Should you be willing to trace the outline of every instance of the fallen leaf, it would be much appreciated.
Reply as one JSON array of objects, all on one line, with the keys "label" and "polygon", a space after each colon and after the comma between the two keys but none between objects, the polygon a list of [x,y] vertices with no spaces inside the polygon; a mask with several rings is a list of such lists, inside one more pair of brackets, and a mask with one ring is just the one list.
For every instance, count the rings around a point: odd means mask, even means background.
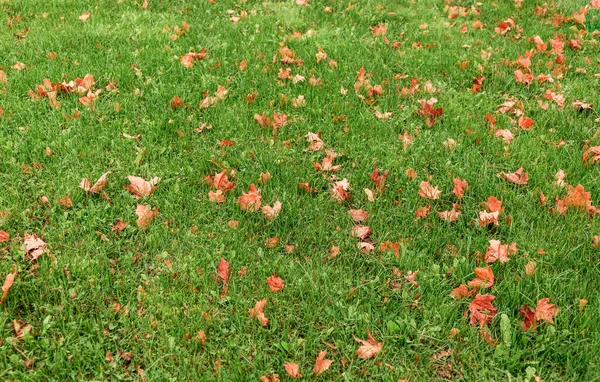
[{"label": "fallen leaf", "polygon": [[30,259],[30,261],[35,261],[39,257],[46,252],[47,244],[36,235],[37,234],[30,235],[25,231],[24,237],[25,257]]},{"label": "fallen leaf", "polygon": [[360,358],[365,359],[369,359],[375,356],[381,352],[382,348],[383,342],[378,342],[374,339],[369,330],[367,330],[368,340],[362,340],[354,336],[353,336],[356,341],[362,344],[356,351],[356,355]]},{"label": "fallen leaf", "polygon": [[9,273],[5,278],[4,285],[3,283],[2,290],[2,296],[0,299],[0,304],[4,303],[3,302],[6,298],[8,294],[9,290],[12,286],[14,282],[16,275],[16,271],[12,273]]},{"label": "fallen leaf", "polygon": [[132,176],[127,177],[130,182],[130,184],[124,186],[124,188],[131,192],[136,198],[140,198],[144,197],[149,196],[156,187],[155,186],[160,182],[160,178],[156,177],[148,181],[147,181],[140,177]]},{"label": "fallen leaf", "polygon": [[231,272],[229,267],[229,263],[222,257],[221,258],[217,268],[217,273],[218,275],[221,279],[223,283],[227,285],[228,283]]},{"label": "fallen leaf", "polygon": [[470,313],[470,325],[484,325],[489,324],[496,314],[497,310],[492,304],[492,303],[496,297],[492,295],[486,294],[485,295],[477,294],[473,301],[469,305],[468,309]]},{"label": "fallen leaf", "polygon": [[315,365],[313,368],[313,372],[317,375],[319,375],[325,371],[329,369],[329,368],[333,362],[333,360],[329,360],[325,359],[326,353],[327,355],[327,350],[322,350],[318,355],[316,359]]},{"label": "fallen leaf", "polygon": [[251,317],[255,318],[260,322],[262,326],[267,326],[269,319],[265,317],[264,310],[264,306],[266,305],[267,301],[268,300],[264,299],[263,300],[256,302],[255,307],[248,310]]},{"label": "fallen leaf", "polygon": [[443,192],[438,189],[438,186],[432,187],[429,182],[421,181],[420,186],[419,195],[424,198],[432,200],[440,199],[439,198],[442,193]]},{"label": "fallen leaf", "polygon": [[127,227],[127,223],[120,219],[117,219],[112,227],[112,231],[115,232],[119,232],[123,230]]},{"label": "fallen leaf", "polygon": [[149,222],[153,220],[158,213],[158,208],[153,209],[149,206],[146,206],[141,204],[137,204],[137,207],[135,212],[138,217],[136,221],[139,228],[145,228]]},{"label": "fallen leaf", "polygon": [[249,211],[253,212],[258,210],[261,205],[261,200],[260,189],[257,189],[255,185],[251,183],[249,191],[245,193],[240,197],[239,197],[237,201],[240,207],[240,209]]},{"label": "fallen leaf", "polygon": [[276,292],[281,291],[284,287],[284,281],[280,278],[279,278],[275,272],[274,272],[273,276],[269,277],[266,278],[266,281],[271,290],[271,292]]},{"label": "fallen leaf", "polygon": [[267,219],[276,219],[280,212],[282,207],[282,203],[280,201],[276,201],[273,206],[273,207],[267,205],[262,207],[263,216]]},{"label": "fallen leaf", "polygon": [[297,364],[289,362],[284,363],[284,367],[288,376],[292,378],[296,378],[297,379],[302,378],[302,374],[300,374],[299,367]]},{"label": "fallen leaf", "polygon": [[92,184],[90,180],[86,178],[82,178],[81,182],[79,186],[81,188],[87,193],[91,192],[93,193],[97,193],[107,186],[107,178],[109,174],[110,176],[111,171],[109,171],[105,173],[92,185]]},{"label": "fallen leaf", "polygon": [[501,175],[507,181],[515,184],[524,185],[528,183],[528,174],[527,172],[523,173],[524,169],[521,167],[513,173],[506,173],[502,170]]},{"label": "fallen leaf", "polygon": [[0,243],[3,242],[9,241],[10,240],[10,236],[6,231],[0,230]]}]

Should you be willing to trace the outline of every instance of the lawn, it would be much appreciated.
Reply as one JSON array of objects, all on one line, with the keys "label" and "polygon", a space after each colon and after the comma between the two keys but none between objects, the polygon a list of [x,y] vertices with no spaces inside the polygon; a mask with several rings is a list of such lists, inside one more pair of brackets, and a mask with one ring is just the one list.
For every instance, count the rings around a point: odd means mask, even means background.
[{"label": "lawn", "polygon": [[234,381],[322,380],[409,381],[452,380],[580,381],[600,379],[600,71],[600,1],[340,0],[230,1],[134,0],[0,0],[3,21],[0,31],[0,282],[4,284],[0,307],[0,380],[211,380]]}]

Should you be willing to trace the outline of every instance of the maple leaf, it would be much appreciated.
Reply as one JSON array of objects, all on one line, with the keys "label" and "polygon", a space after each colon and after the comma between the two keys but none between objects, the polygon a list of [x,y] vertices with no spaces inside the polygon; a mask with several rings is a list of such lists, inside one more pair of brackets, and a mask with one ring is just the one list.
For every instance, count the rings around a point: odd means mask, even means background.
[{"label": "maple leaf", "polygon": [[140,177],[132,176],[127,177],[130,182],[130,184],[124,186],[124,188],[131,192],[137,199],[142,198],[150,195],[155,188],[156,190],[156,184],[158,184],[161,179],[157,177],[152,178],[149,182]]},{"label": "maple leaf", "polygon": [[587,210],[591,206],[591,202],[590,197],[591,196],[590,192],[585,192],[584,188],[580,183],[574,187],[568,184],[568,195],[564,198],[564,202],[570,207]]},{"label": "maple leaf", "polygon": [[374,184],[376,189],[376,191],[381,192],[385,189],[385,182],[389,173],[390,169],[386,170],[381,174],[379,172],[376,166],[375,165],[374,170],[370,175],[370,178]]},{"label": "maple leaf", "polygon": [[333,166],[333,158],[329,156],[326,156],[322,161],[322,163],[320,164],[316,162],[313,162],[313,166],[316,170],[321,171],[327,172],[332,171],[338,171],[341,166],[339,165]]},{"label": "maple leaf", "polygon": [[399,256],[400,248],[400,244],[398,243],[393,242],[389,241],[385,241],[381,243],[380,242],[379,249],[381,252],[388,252],[393,251],[395,257],[398,258]]},{"label": "maple leaf", "polygon": [[415,113],[422,116],[426,118],[426,124],[430,127],[432,127],[436,121],[437,118],[443,115],[443,108],[434,108],[433,105],[438,102],[436,98],[430,98],[427,102],[423,99],[418,101],[421,107],[420,109],[415,111]]},{"label": "maple leaf", "polygon": [[480,211],[479,214],[479,222],[481,227],[487,226],[491,224],[498,226],[499,224],[499,220],[498,222],[500,212],[498,211],[490,212],[484,211]]},{"label": "maple leaf", "polygon": [[261,382],[280,382],[279,375],[274,373],[267,376],[261,376],[260,379]]},{"label": "maple leaf", "polygon": [[424,198],[432,200],[440,199],[439,198],[442,193],[443,192],[438,189],[438,186],[432,187],[429,182],[421,181],[420,186],[419,195]]},{"label": "maple leaf", "polygon": [[117,219],[111,229],[114,232],[119,232],[123,230],[127,227],[127,223],[120,219]]},{"label": "maple leaf", "polygon": [[526,304],[519,309],[519,314],[523,320],[520,324],[524,331],[528,331],[531,326],[534,326],[534,331],[536,330],[534,325],[536,325],[535,314],[535,309],[531,308]]},{"label": "maple leaf", "polygon": [[251,317],[255,318],[260,322],[262,326],[267,326],[269,319],[265,317],[264,310],[264,306],[266,305],[267,301],[268,300],[264,299],[263,300],[256,302],[255,307],[248,310]]},{"label": "maple leaf", "polygon": [[217,268],[217,272],[218,276],[219,276],[224,284],[227,285],[228,283],[231,272],[229,267],[229,263],[222,257],[221,257]]},{"label": "maple leaf", "polygon": [[10,240],[10,235],[6,231],[0,230],[0,243],[5,242]]},{"label": "maple leaf", "polygon": [[281,291],[284,287],[285,285],[283,280],[277,276],[276,272],[274,272],[273,276],[269,277],[266,278],[266,281],[271,290],[271,292],[276,292]]},{"label": "maple leaf", "polygon": [[377,342],[373,337],[367,328],[366,332],[368,336],[368,340],[363,340],[353,336],[356,341],[362,344],[356,351],[356,355],[360,358],[365,359],[369,359],[377,355],[382,350],[383,342]]},{"label": "maple leaf", "polygon": [[285,368],[286,372],[289,377],[297,379],[302,378],[302,374],[300,374],[299,367],[297,364],[290,362],[286,362],[284,365],[284,370]]},{"label": "maple leaf", "polygon": [[175,96],[171,99],[169,105],[172,109],[176,109],[182,106],[183,105],[183,101],[181,97]]},{"label": "maple leaf", "polygon": [[329,368],[333,362],[333,360],[329,360],[325,359],[326,353],[327,355],[327,350],[322,350],[318,355],[316,359],[315,366],[313,367],[313,371],[316,375],[320,375],[321,374],[325,371],[329,369]]},{"label": "maple leaf", "polygon": [[522,116],[521,116],[518,121],[518,126],[525,130],[530,130],[533,125],[534,125],[534,121],[530,118],[529,118]]},{"label": "maple leaf", "polygon": [[90,180],[86,178],[82,178],[81,183],[80,181],[79,187],[83,189],[87,193],[91,192],[92,193],[97,193],[107,186],[107,177],[111,174],[110,170],[101,176],[93,185]]},{"label": "maple leaf", "polygon": [[450,210],[439,212],[438,214],[441,219],[445,221],[452,222],[456,221],[458,219],[462,212],[458,209],[459,207],[457,203],[454,203],[452,209]]},{"label": "maple leaf", "polygon": [[470,325],[484,325],[489,324],[496,314],[497,310],[492,304],[492,303],[496,297],[488,294],[482,295],[478,293],[472,302],[469,304],[468,309],[470,313]]},{"label": "maple leaf", "polygon": [[410,145],[414,139],[415,138],[411,136],[406,132],[405,132],[401,135],[399,135],[399,138],[402,143],[404,151],[405,150],[406,150],[409,144]]},{"label": "maple leaf", "polygon": [[380,36],[381,35],[385,35],[387,32],[387,28],[385,24],[379,24],[381,25],[372,26],[371,29],[373,33],[374,37]]},{"label": "maple leaf", "polygon": [[356,210],[354,209],[350,209],[349,212],[350,215],[354,221],[354,222],[358,223],[367,219],[369,216],[368,212],[361,209]]},{"label": "maple leaf", "polygon": [[352,236],[356,237],[362,240],[366,240],[371,234],[372,232],[371,228],[367,226],[357,225],[352,228]]},{"label": "maple leaf", "polygon": [[593,146],[586,150],[583,155],[583,160],[587,165],[590,154],[592,155],[592,163],[596,163],[596,162],[600,161],[600,146]]},{"label": "maple leaf", "polygon": [[59,200],[59,204],[60,204],[66,208],[71,208],[72,206],[72,201],[70,197],[70,193],[64,197]]},{"label": "maple leaf", "polygon": [[309,149],[312,151],[317,151],[321,149],[323,147],[324,143],[320,137],[320,132],[316,134],[311,132],[310,132],[306,134],[307,141],[309,142]]},{"label": "maple leaf", "polygon": [[274,128],[276,127],[281,128],[287,125],[287,117],[284,113],[278,114],[274,111],[273,114],[273,121],[272,123]]},{"label": "maple leaf", "polygon": [[464,195],[464,191],[469,189],[468,184],[467,182],[457,177],[453,179],[454,188],[452,192],[456,195],[458,199],[461,199]]},{"label": "maple leaf", "polygon": [[467,285],[463,284],[460,285],[460,286],[454,289],[450,292],[450,296],[455,299],[459,299],[470,296],[474,293],[476,292],[476,288],[471,291],[468,289]]},{"label": "maple leaf", "polygon": [[237,201],[240,207],[240,209],[245,210],[252,212],[256,211],[260,208],[261,204],[261,200],[260,189],[257,189],[255,185],[251,184],[248,193],[243,193],[241,197],[239,197]]},{"label": "maple leaf", "polygon": [[343,201],[348,200],[349,196],[350,185],[347,179],[345,177],[342,181],[338,181],[334,183],[331,191],[333,199],[339,202]]},{"label": "maple leaf", "polygon": [[498,200],[495,196],[490,196],[484,204],[485,208],[490,212],[502,212],[503,208],[502,207],[502,201]]},{"label": "maple leaf", "polygon": [[211,189],[208,193],[209,199],[209,201],[216,203],[222,203],[226,200],[222,190],[212,191]]},{"label": "maple leaf", "polygon": [[0,304],[4,303],[3,302],[6,298],[8,294],[9,290],[12,286],[14,282],[16,275],[16,271],[12,272],[14,273],[9,273],[5,278],[4,285],[3,283],[2,290],[2,295],[0,298]]},{"label": "maple leaf", "polygon": [[223,169],[223,171],[214,175],[212,183],[213,187],[217,190],[220,190],[224,192],[227,192],[231,190],[235,187],[234,183],[228,181],[227,171]]},{"label": "maple leaf", "polygon": [[418,283],[414,280],[416,280],[416,277],[419,272],[419,270],[418,270],[414,272],[409,270],[405,276],[404,277],[407,282],[416,287],[418,287]]},{"label": "maple leaf", "polygon": [[35,261],[39,257],[44,254],[47,250],[47,244],[35,234],[30,235],[25,231],[24,237],[25,257],[30,259],[31,261]]},{"label": "maple leaf", "polygon": [[474,271],[477,277],[470,281],[469,280],[468,286],[476,288],[490,288],[494,283],[494,275],[492,269],[488,267],[483,268],[477,267]]},{"label": "maple leaf", "polygon": [[528,183],[528,174],[527,172],[523,173],[524,169],[521,167],[513,173],[506,173],[503,171],[501,172],[501,176],[507,181],[515,184],[524,185]]},{"label": "maple leaf", "polygon": [[536,321],[546,321],[550,323],[554,323],[553,318],[555,315],[559,313],[560,309],[553,304],[549,303],[550,299],[548,298],[543,298],[538,301],[535,311],[535,317]]},{"label": "maple leaf", "polygon": [[510,245],[506,244],[501,244],[501,242],[497,240],[489,240],[490,245],[487,247],[485,255],[485,261],[488,263],[492,263],[496,261],[500,261],[502,263],[509,262],[509,256],[517,252],[517,247],[515,242],[511,243]]},{"label": "maple leaf", "polygon": [[139,217],[136,221],[139,228],[143,228],[147,227],[148,223],[153,220],[158,213],[158,208],[153,209],[149,206],[144,205],[140,204],[137,204],[135,214]]},{"label": "maple leaf", "polygon": [[282,207],[282,203],[279,200],[274,203],[273,207],[267,205],[262,207],[262,211],[265,218],[268,219],[276,219],[280,212]]}]

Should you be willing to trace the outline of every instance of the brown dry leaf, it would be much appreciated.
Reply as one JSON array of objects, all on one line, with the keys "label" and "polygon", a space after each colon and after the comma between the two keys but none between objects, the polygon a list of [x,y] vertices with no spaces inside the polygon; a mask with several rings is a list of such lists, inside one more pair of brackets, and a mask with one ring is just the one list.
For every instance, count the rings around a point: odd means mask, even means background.
[{"label": "brown dry leaf", "polygon": [[124,188],[131,192],[136,198],[140,198],[145,197],[150,195],[155,188],[156,190],[156,185],[160,182],[161,178],[155,177],[148,181],[147,181],[140,177],[132,176],[128,176],[128,180],[130,181],[130,185],[125,185]]},{"label": "brown dry leaf", "polygon": [[320,374],[329,369],[329,368],[333,362],[333,360],[329,360],[325,359],[326,353],[327,355],[327,350],[323,350],[318,354],[313,371],[316,375],[320,375]]},{"label": "brown dry leaf", "polygon": [[369,216],[368,212],[361,209],[356,210],[354,209],[350,209],[349,212],[350,215],[354,221],[354,222],[358,223],[367,219]]},{"label": "brown dry leaf", "polygon": [[281,278],[277,276],[276,272],[274,272],[273,276],[269,277],[266,278],[266,281],[269,286],[271,290],[271,292],[276,292],[281,291],[284,287],[285,286],[284,282]]},{"label": "brown dry leaf", "polygon": [[112,227],[112,231],[115,232],[119,232],[123,230],[127,227],[127,223],[120,219],[117,219]]},{"label": "brown dry leaf", "polygon": [[59,203],[66,208],[71,208],[73,203],[70,197],[70,193],[67,194],[67,195],[59,200]]},{"label": "brown dry leaf", "polygon": [[217,273],[218,275],[221,279],[223,283],[227,285],[230,277],[231,273],[229,266],[229,264],[225,259],[221,257],[220,261],[217,268]]},{"label": "brown dry leaf", "polygon": [[86,193],[92,192],[93,193],[97,193],[107,186],[107,178],[110,173],[111,175],[111,172],[109,171],[105,173],[92,185],[91,180],[90,180],[86,178],[82,178],[79,187],[83,189]]},{"label": "brown dry leaf", "polygon": [[271,374],[267,376],[261,376],[260,379],[261,382],[280,382],[279,375],[277,374]]},{"label": "brown dry leaf", "polygon": [[520,185],[524,185],[528,183],[528,174],[526,171],[524,174],[524,169],[521,167],[513,173],[506,173],[502,170],[501,175],[506,181],[516,184]]},{"label": "brown dry leaf", "polygon": [[16,271],[12,272],[14,273],[9,273],[6,277],[4,283],[2,287],[2,296],[0,299],[0,304],[2,304],[6,297],[7,297],[9,289],[11,288],[14,282],[14,280],[16,276]]},{"label": "brown dry leaf", "polygon": [[135,212],[138,217],[136,221],[139,228],[145,228],[151,220],[153,220],[158,213],[158,208],[152,209],[151,207],[140,204],[138,204]]},{"label": "brown dry leaf", "polygon": [[274,203],[273,207],[266,205],[262,207],[262,211],[265,218],[269,220],[277,218],[280,212],[282,207],[282,203],[279,200]]},{"label": "brown dry leaf", "polygon": [[255,307],[250,309],[249,310],[250,315],[254,318],[255,318],[260,322],[262,326],[266,326],[268,323],[269,319],[265,317],[264,310],[264,306],[266,305],[267,301],[268,300],[264,299],[263,300],[256,302]]},{"label": "brown dry leaf", "polygon": [[373,357],[380,353],[382,349],[383,342],[378,342],[374,339],[369,330],[367,330],[368,340],[362,340],[354,336],[353,336],[356,341],[362,344],[355,353],[360,358],[364,359],[368,359]]},{"label": "brown dry leaf", "polygon": [[302,378],[302,374],[300,374],[299,367],[297,364],[289,362],[284,363],[284,367],[288,376],[292,378],[296,378],[297,379]]},{"label": "brown dry leaf", "polygon": [[47,244],[36,235],[37,234],[30,235],[25,231],[24,237],[25,257],[33,261],[34,261],[39,257],[46,252]]},{"label": "brown dry leaf", "polygon": [[17,319],[13,320],[13,325],[15,333],[18,339],[23,339],[23,336],[30,332],[32,328],[32,325],[23,320],[15,320]]},{"label": "brown dry leaf", "polygon": [[10,240],[10,236],[6,231],[0,230],[0,243],[3,242],[9,241]]}]

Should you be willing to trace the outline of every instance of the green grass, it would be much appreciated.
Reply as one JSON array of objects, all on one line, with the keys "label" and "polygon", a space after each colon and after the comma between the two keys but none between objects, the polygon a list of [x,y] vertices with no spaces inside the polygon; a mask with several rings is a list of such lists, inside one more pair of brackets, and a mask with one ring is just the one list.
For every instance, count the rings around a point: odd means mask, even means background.
[{"label": "green grass", "polygon": [[[584,186],[594,205],[600,204],[600,166],[582,162],[585,145],[600,146],[598,62],[600,9],[589,9],[585,27],[569,19],[557,28],[551,22],[557,14],[571,17],[587,0],[551,1],[545,16],[534,15],[543,1],[524,1],[520,9],[512,1],[426,0],[335,1],[310,0],[307,8],[290,1],[258,2],[150,0],[146,10],[132,1],[1,1],[3,23],[0,29],[0,66],[8,80],[0,86],[0,210],[8,211],[0,226],[12,239],[0,244],[0,282],[15,269],[17,277],[0,309],[0,380],[255,380],[273,373],[286,380],[284,362],[297,363],[306,380],[533,380],[533,373],[545,380],[600,380],[600,266],[600,249],[592,247],[592,236],[600,234],[600,220],[572,207],[563,216],[549,210],[568,189],[555,186],[555,173],[564,169],[567,184]],[[480,257],[492,239],[517,243],[518,251],[507,263],[492,263],[496,284],[481,293],[495,294],[498,313],[487,328],[495,344],[486,342],[463,314],[472,298],[453,300],[449,292],[474,278],[474,267],[486,266]],[[92,73],[98,90],[115,80],[118,91],[102,91],[92,109],[77,102],[79,94],[59,93],[60,109],[52,108],[47,98],[31,100],[27,94],[47,78],[54,83],[80,78]],[[552,73],[555,83],[516,83],[513,62],[536,45],[528,40],[538,34],[548,45],[548,51],[534,54],[531,66],[534,76]],[[547,297],[560,309],[553,325],[542,321],[535,332],[521,330],[519,308]],[[263,205],[283,202],[280,217],[267,221],[260,212],[242,211],[234,201],[254,183],[261,189]],[[221,205],[210,202],[204,177],[224,170],[235,170],[234,187]],[[368,254],[358,249],[349,208],[368,210],[374,250]],[[305,134],[320,132],[326,148],[340,154],[333,164],[342,166],[336,173],[322,174],[311,165],[325,158],[324,150],[309,151]],[[564,49],[566,73],[561,78],[545,65],[555,59],[549,39],[580,39],[582,50]],[[513,116],[496,111],[507,94],[519,100],[535,125],[531,131],[519,129]],[[138,202],[124,187],[128,175],[163,178],[154,192]],[[497,227],[483,228],[475,221],[489,195],[502,200],[504,209]],[[360,67],[365,67],[371,85],[382,84],[384,91],[371,106],[353,92]],[[360,360],[353,335],[364,340],[368,329],[384,348],[374,359]],[[48,243],[48,251],[34,263],[25,258],[24,233],[34,233]],[[95,179],[109,170],[108,199],[78,189],[81,178]],[[430,128],[418,114],[419,100],[435,97],[444,113]],[[287,114],[288,123],[274,134],[254,121],[254,115],[274,112]],[[331,198],[329,175],[350,181],[352,199],[339,204]],[[374,167],[390,171],[384,190],[370,203],[362,189],[375,189],[369,177]],[[144,230],[136,227],[136,202],[159,208],[159,215]],[[226,296],[215,278],[220,257],[228,260],[232,272]],[[510,129],[516,138],[507,146],[492,134],[485,113],[495,116],[498,129]],[[530,174],[527,186],[507,183],[498,175],[521,167]],[[420,181],[429,181],[444,192],[439,200],[428,201],[418,196]],[[272,59],[282,46],[289,47],[304,65],[284,65]],[[311,371],[318,353],[326,348],[333,365],[318,377]],[[268,325],[264,328],[247,311],[265,297]],[[481,14],[449,19],[445,4],[479,9]],[[230,93],[210,108],[198,107],[206,95],[212,96],[221,84]],[[462,214],[455,223],[443,222],[437,215],[458,201]],[[208,56],[186,69],[177,58],[205,48]],[[495,32],[494,26],[510,17],[523,29],[502,35]],[[451,192],[455,176],[467,181],[470,187],[460,202]],[[275,272],[286,282],[283,291],[272,294],[265,280]],[[278,71],[287,67],[306,78],[304,83],[278,79]],[[566,97],[564,109],[543,97],[548,87]],[[191,28],[174,41],[166,30],[185,21]],[[399,256],[378,249],[384,241],[402,242]],[[17,340],[13,319],[32,325],[28,334]],[[414,76],[422,82],[415,95],[400,94]],[[570,105],[575,98],[593,104],[595,108],[581,113]],[[388,44],[372,33],[371,26],[386,24]],[[419,270],[414,287],[397,273]],[[485,76],[480,93],[469,92],[474,77]],[[398,136],[407,131],[415,140],[404,150]],[[431,204],[431,214],[416,220],[416,209]],[[129,223],[123,232],[110,231],[117,218]],[[173,109],[168,106],[175,95],[188,106]],[[527,277],[524,265],[535,260],[536,274]],[[301,192],[298,182],[308,182],[316,193]],[[228,10],[249,15],[232,23]],[[72,208],[63,207],[58,200],[70,193]],[[267,249],[265,239],[281,238],[279,246]],[[324,261],[333,246],[341,248],[338,257]],[[438,90],[433,95],[422,91],[427,80]],[[291,101],[302,94],[307,104],[296,108]],[[257,184],[260,173],[270,171],[271,180]],[[394,113],[390,119],[377,119],[374,111]],[[458,144],[448,151],[442,143],[452,137]],[[548,197],[548,205],[539,206],[540,191]],[[27,66],[21,72],[10,68],[19,61]],[[212,130],[193,131],[203,123],[212,125]],[[196,336],[201,329],[207,336],[203,345]],[[328,58],[315,62],[320,47]],[[86,23],[78,20],[83,11],[91,14]],[[223,148],[220,140],[232,140],[236,145]],[[405,173],[410,167],[417,173],[413,181]],[[471,27],[476,19],[485,25],[481,30]],[[244,98],[253,92],[258,94],[251,104]],[[308,84],[313,74],[323,85]],[[237,230],[227,227],[232,220],[240,222]],[[580,298],[590,302],[580,311]],[[290,255],[283,245],[296,246]],[[14,36],[29,29],[26,38]],[[550,103],[545,111],[537,101]],[[463,71],[458,62],[470,62]],[[450,338],[453,327],[461,332]]]}]

